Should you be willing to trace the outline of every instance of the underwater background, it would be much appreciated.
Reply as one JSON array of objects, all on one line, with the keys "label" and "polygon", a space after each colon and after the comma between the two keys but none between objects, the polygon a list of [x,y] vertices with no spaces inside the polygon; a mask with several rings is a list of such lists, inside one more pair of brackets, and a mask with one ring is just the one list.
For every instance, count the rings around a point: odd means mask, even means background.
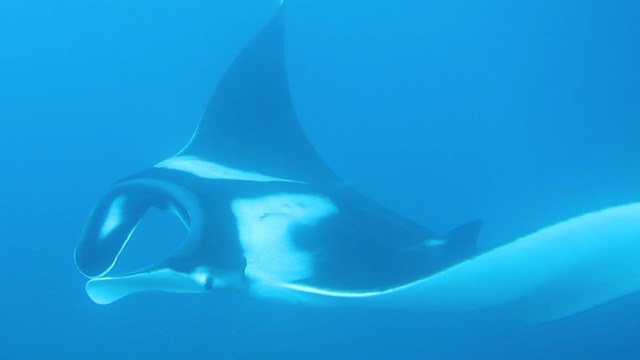
[{"label": "underwater background", "polygon": [[[75,268],[72,251],[93,205],[115,180],[175,154],[189,139],[219,77],[238,52],[276,10],[277,0],[193,1],[69,0],[12,0],[0,2],[0,206],[0,359],[640,359],[640,294],[632,295],[559,321],[532,326],[490,313],[444,313],[321,308],[275,304],[232,294],[137,294],[105,307],[93,304],[84,292],[85,279]],[[288,0],[286,46],[292,96],[302,125],[317,150],[345,181],[379,202],[435,230],[445,231],[476,217],[485,220],[479,246],[489,248],[576,215],[616,205],[640,201],[640,2],[629,0],[540,1],[340,0],[311,1]],[[138,256],[159,257],[184,235],[177,220],[166,214],[153,214],[141,225]]]}]

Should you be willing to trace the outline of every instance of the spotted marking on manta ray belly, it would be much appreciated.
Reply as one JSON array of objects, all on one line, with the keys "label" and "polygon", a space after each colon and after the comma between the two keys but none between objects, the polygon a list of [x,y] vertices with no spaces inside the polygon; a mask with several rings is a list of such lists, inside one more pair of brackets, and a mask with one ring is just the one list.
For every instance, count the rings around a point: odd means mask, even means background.
[{"label": "spotted marking on manta ray belly", "polygon": [[312,226],[322,219],[338,212],[338,208],[328,199],[320,195],[282,193],[263,197],[239,199],[232,202],[231,207],[236,218],[240,242],[243,249],[247,264],[245,270],[245,275],[249,278],[266,283],[285,283],[301,279],[313,274],[311,254],[296,247],[292,240],[292,231],[300,226]]},{"label": "spotted marking on manta ray belly", "polygon": [[155,165],[154,167],[174,170],[186,172],[199,177],[209,179],[216,179],[239,180],[261,182],[290,182],[303,183],[298,181],[274,177],[254,172],[249,172],[229,167],[201,159],[195,156],[176,156],[163,161]]}]

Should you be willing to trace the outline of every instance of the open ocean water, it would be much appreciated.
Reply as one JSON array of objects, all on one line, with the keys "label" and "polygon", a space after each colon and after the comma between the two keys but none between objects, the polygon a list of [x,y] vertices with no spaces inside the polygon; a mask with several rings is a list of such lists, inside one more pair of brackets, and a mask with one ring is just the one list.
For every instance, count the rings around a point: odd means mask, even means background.
[{"label": "open ocean water", "polygon": [[[446,313],[322,308],[276,304],[232,294],[137,294],[108,306],[94,305],[84,292],[85,279],[76,269],[72,253],[92,206],[115,180],[175,154],[189,139],[216,83],[235,55],[277,9],[276,0],[193,1],[81,0],[7,0],[0,2],[0,285],[0,359],[221,359],[640,359],[640,294],[634,294],[559,321],[533,326],[489,313]],[[317,1],[288,0],[286,47],[292,96],[302,125],[317,150],[345,181],[379,202],[435,230],[445,231],[470,219],[484,219],[480,245],[488,249],[568,218],[603,208],[640,201],[640,2],[632,0],[536,1],[333,0]],[[172,216],[156,213],[142,224],[139,244],[147,244],[151,252],[179,241],[183,231]]]}]

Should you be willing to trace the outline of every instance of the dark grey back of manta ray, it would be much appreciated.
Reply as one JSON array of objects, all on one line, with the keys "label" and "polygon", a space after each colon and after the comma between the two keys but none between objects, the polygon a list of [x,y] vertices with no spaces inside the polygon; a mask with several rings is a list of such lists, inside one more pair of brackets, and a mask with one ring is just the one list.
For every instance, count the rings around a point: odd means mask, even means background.
[{"label": "dark grey back of manta ray", "polygon": [[242,171],[288,181],[248,181],[228,179],[208,179],[172,169],[154,167],[123,179],[95,206],[76,250],[76,264],[85,275],[99,278],[108,274],[145,211],[152,206],[172,209],[191,227],[188,237],[174,256],[145,270],[171,269],[177,272],[187,274],[198,268],[221,269],[242,273],[245,264],[238,240],[237,225],[229,209],[237,198],[258,198],[275,194],[313,194],[330,200],[339,209],[338,213],[311,226],[300,226],[293,233],[296,248],[313,256],[314,273],[298,282],[306,285],[349,291],[362,291],[387,289],[426,277],[475,254],[475,241],[481,225],[479,221],[470,222],[447,234],[438,234],[379,205],[346,186],[322,160],[308,141],[297,120],[290,98],[285,65],[283,41],[284,22],[282,6],[276,15],[237,57],[217,87],[210,103],[191,141],[176,157],[196,158]]}]

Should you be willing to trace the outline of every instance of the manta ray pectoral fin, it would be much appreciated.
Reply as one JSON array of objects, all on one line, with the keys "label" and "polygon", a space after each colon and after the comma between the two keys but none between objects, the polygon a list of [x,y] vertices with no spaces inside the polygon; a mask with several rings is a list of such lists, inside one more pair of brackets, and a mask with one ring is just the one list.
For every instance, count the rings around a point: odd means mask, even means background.
[{"label": "manta ray pectoral fin", "polygon": [[304,302],[330,305],[352,305],[390,308],[461,311],[492,309],[498,309],[530,322],[536,323],[557,320],[586,310],[640,290],[640,202],[606,209],[582,215],[545,228],[469,259],[421,280],[380,291],[354,292],[326,289],[300,284],[286,284],[281,287]]},{"label": "manta ray pectoral fin", "polygon": [[[290,93],[287,72],[284,35],[286,2],[282,4],[269,21],[238,55],[220,80],[191,140],[179,154],[179,159],[195,158],[233,168],[279,178],[307,182],[336,184],[341,181],[318,154],[307,138],[299,123]],[[174,158],[170,165],[185,165],[179,163]]]}]

